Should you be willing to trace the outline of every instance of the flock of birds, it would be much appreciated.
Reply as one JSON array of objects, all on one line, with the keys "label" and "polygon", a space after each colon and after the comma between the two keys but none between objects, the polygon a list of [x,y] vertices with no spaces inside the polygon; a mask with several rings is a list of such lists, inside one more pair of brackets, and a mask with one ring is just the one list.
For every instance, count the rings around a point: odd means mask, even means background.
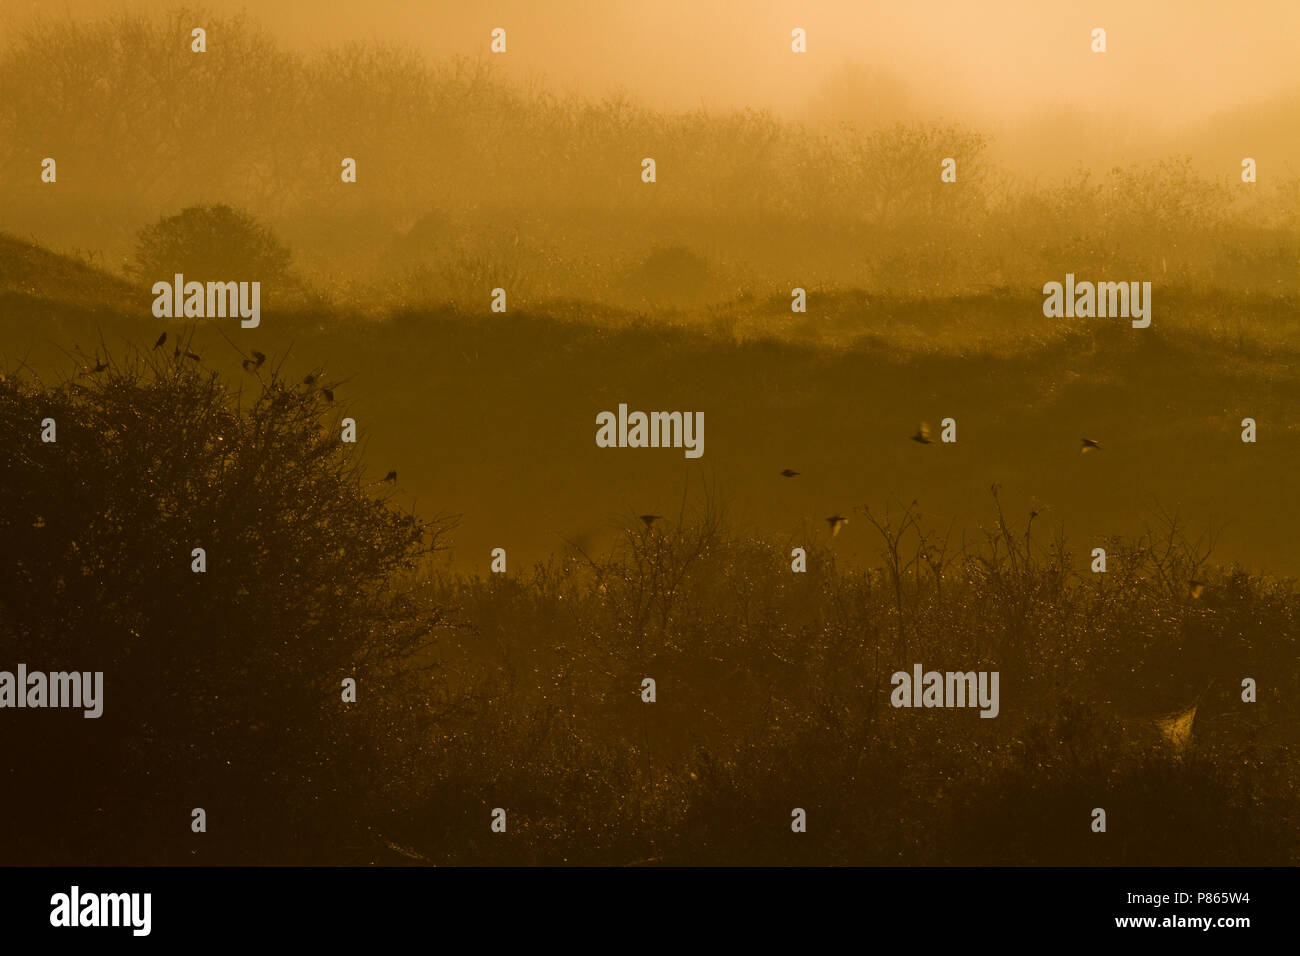
[{"label": "flock of birds", "polygon": [[[245,371],[254,373],[261,368],[267,360],[267,356],[260,350],[250,350],[250,356],[243,359],[241,364]],[[174,347],[174,357],[178,358],[182,356],[199,362],[202,358],[187,347],[183,349],[177,343]],[[319,393],[331,404],[336,398],[332,387],[320,384]],[[168,340],[168,333],[164,331],[155,342],[152,351],[157,351],[165,345]],[[303,378],[303,384],[313,388],[319,381],[317,374],[309,374]],[[108,368],[107,364],[99,360],[93,371],[98,372]],[[395,472],[392,479],[395,480]]]},{"label": "flock of birds", "polygon": [[[1191,739],[1193,725],[1203,693],[1187,708],[1181,709],[1155,719],[1155,725],[1179,754],[1186,749]],[[921,422],[911,440],[920,444],[933,444],[931,428],[926,422]],[[846,516],[835,514],[826,518],[833,538],[849,520]],[[1206,582],[1194,578],[1188,582],[1190,596],[1194,599],[1201,599],[1206,587]],[[1102,446],[1097,439],[1081,438],[1080,454],[1095,452]],[[663,516],[653,514],[638,516],[648,529]],[[779,473],[783,478],[792,479],[802,475],[799,471],[786,467]],[[1037,515],[1036,509],[1032,514]]]},{"label": "flock of birds", "polygon": [[[837,513],[825,518],[832,537],[837,536],[840,531],[849,521],[848,517]],[[927,423],[921,422],[911,440],[920,444],[933,444],[931,428]],[[1193,579],[1188,582],[1190,597],[1200,600],[1207,586],[1205,581]],[[1101,444],[1098,440],[1086,437],[1081,439],[1080,454],[1095,452],[1101,448]],[[638,516],[648,529],[663,516],[655,514],[644,514]],[[789,467],[779,471],[781,476],[788,479],[799,477],[802,473]],[[386,480],[395,480],[397,472],[391,472]],[[1031,512],[1031,517],[1037,516],[1038,510]]]},{"label": "flock of birds", "polygon": [[[302,384],[311,388],[318,388],[320,396],[330,403],[335,402],[335,394],[332,386],[319,383],[319,375],[310,373],[302,379]],[[253,349],[241,362],[244,371],[256,374],[267,361],[267,355],[259,350]],[[183,357],[196,362],[201,361],[201,356],[193,351],[188,346],[182,347],[180,343],[174,343],[173,357],[178,360]],[[109,369],[109,363],[96,355],[95,365],[84,368],[82,375],[99,374]],[[157,352],[169,342],[169,334],[164,330],[155,341],[151,351]],[[390,471],[381,483],[395,483],[397,475],[395,471]],[[83,386],[75,385],[79,390]]]},{"label": "flock of birds", "polygon": [[[255,372],[262,367],[267,360],[267,355],[257,350],[250,350],[251,357],[242,360],[244,371]],[[909,439],[919,444],[933,444],[931,427],[924,421],[918,425],[916,433]],[[832,538],[850,521],[846,516],[835,514],[826,518]],[[1100,441],[1086,437],[1081,439],[1080,454],[1100,450]],[[201,357],[187,347],[183,349],[177,343],[174,347],[174,357],[179,358],[183,356],[198,362]],[[648,529],[663,516],[655,514],[643,514],[638,516]],[[331,386],[320,385],[320,393],[327,401],[333,403],[335,396]],[[168,342],[168,333],[164,331],[155,342],[152,351],[157,351]],[[107,362],[97,358],[96,365],[86,372],[100,373],[108,368]],[[783,478],[792,479],[802,474],[797,470],[786,468],[779,473]],[[303,380],[303,384],[313,388],[318,384],[318,376],[309,373]],[[397,479],[397,470],[390,470],[379,483],[395,483]],[[1203,586],[1198,582],[1192,582],[1194,597],[1199,597]]]},{"label": "flock of birds", "polygon": [[[911,440],[920,444],[933,444],[931,428],[927,423],[921,422]],[[840,531],[849,521],[848,517],[838,514],[826,517],[832,537],[837,536]],[[1082,438],[1080,453],[1087,453],[1100,449],[1100,442],[1094,439]],[[649,528],[663,516],[652,514],[639,515],[640,520]],[[780,472],[780,476],[790,479],[797,477],[802,473],[786,467]],[[1193,582],[1194,596],[1199,597],[1201,589],[1195,586],[1198,582]]]}]

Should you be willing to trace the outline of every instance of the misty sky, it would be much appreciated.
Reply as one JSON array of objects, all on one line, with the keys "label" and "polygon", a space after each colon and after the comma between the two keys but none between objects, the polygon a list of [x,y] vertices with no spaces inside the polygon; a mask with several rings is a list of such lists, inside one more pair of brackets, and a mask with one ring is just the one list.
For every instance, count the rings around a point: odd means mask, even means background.
[{"label": "misty sky", "polygon": [[[917,105],[951,118],[1008,119],[1052,105],[1068,104],[1094,110],[1132,112],[1149,122],[1177,124],[1300,86],[1296,39],[1300,34],[1300,4],[1291,0],[1166,0],[1162,2],[1055,0],[912,0],[905,4],[862,0],[296,0],[210,0],[202,6],[222,14],[245,10],[279,37],[309,46],[371,38],[409,42],[435,57],[485,54],[491,27],[507,28],[510,51],[493,62],[508,74],[597,97],[620,87],[649,106],[676,108],[749,106],[796,116],[828,79],[847,65],[900,77]],[[149,0],[0,0],[7,22],[22,21],[28,9],[78,17],[175,5]],[[1107,28],[1109,52],[1102,56],[1089,52],[1089,32],[1095,25]],[[808,54],[790,54],[789,35],[795,25],[808,30]]]}]

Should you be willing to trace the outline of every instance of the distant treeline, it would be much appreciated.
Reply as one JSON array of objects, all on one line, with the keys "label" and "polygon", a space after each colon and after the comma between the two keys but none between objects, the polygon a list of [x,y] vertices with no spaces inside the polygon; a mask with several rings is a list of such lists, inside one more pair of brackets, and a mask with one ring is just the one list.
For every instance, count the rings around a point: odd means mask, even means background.
[{"label": "distant treeline", "polygon": [[[373,43],[295,53],[250,21],[182,9],[164,16],[33,20],[7,37],[0,56],[0,197],[6,229],[70,251],[82,250],[119,269],[139,228],[193,204],[221,202],[251,211],[290,242],[304,276],[338,296],[369,302],[415,288],[443,298],[503,284],[526,298],[573,297],[653,306],[733,299],[741,292],[854,286],[922,296],[1037,285],[1066,271],[1190,286],[1285,293],[1300,286],[1300,174],[1265,164],[1257,184],[1244,184],[1234,168],[1207,179],[1184,157],[1030,184],[995,165],[981,131],[927,120],[883,126],[783,121],[766,112],[655,112],[619,95],[594,101],[503,81],[488,58],[432,63],[410,49]],[[680,248],[704,264],[706,277],[655,298],[638,272],[656,250]],[[208,53],[190,52],[190,30],[201,23],[208,32]],[[58,161],[57,185],[39,180],[43,157]],[[345,185],[339,174],[345,156],[357,160],[357,182]],[[939,181],[944,158],[956,160],[956,183]],[[656,159],[657,182],[642,182],[641,162]]]}]

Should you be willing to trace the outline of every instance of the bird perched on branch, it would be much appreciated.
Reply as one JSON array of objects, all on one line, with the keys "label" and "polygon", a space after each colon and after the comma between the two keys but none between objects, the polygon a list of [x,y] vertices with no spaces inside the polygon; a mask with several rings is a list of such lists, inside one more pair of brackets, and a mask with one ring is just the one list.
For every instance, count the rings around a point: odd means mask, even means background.
[{"label": "bird perched on branch", "polygon": [[158,337],[152,349],[155,351],[162,347],[166,342],[168,337],[166,332],[164,332]]}]

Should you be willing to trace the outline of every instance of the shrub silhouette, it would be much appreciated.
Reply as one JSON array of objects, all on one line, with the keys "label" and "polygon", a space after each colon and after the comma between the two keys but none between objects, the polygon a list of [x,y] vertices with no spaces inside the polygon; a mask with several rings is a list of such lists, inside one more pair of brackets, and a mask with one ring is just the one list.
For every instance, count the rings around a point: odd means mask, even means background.
[{"label": "shrub silhouette", "polygon": [[[7,818],[64,821],[71,849],[51,848],[48,831],[14,837],[5,856],[55,862],[69,854],[78,861],[288,860],[345,840],[357,796],[368,788],[376,728],[393,719],[385,701],[401,701],[394,664],[426,649],[440,615],[401,586],[401,577],[444,530],[401,513],[365,492],[359,460],[342,443],[315,390],[272,378],[242,406],[218,376],[187,361],[145,356],[116,365],[87,384],[0,380],[0,533],[8,543],[0,558],[0,632],[10,661],[38,670],[104,671],[104,716],[94,721],[73,713],[21,711],[2,741],[17,765],[34,768],[19,786],[6,786]],[[196,844],[188,826],[191,807],[204,807],[217,838]],[[367,718],[341,701],[341,683],[355,677]],[[33,426],[48,417],[57,421],[57,443],[43,444]],[[206,549],[206,573],[191,571],[192,549]]]},{"label": "shrub silhouette", "polygon": [[[467,713],[416,744],[426,775],[391,779],[393,805],[415,806],[384,822],[418,858],[447,863],[1061,865],[1293,864],[1300,852],[1288,779],[1294,776],[1290,704],[1241,705],[1236,674],[1257,671],[1288,687],[1296,677],[1294,637],[1284,636],[1297,608],[1294,586],[1242,574],[1235,603],[1226,584],[1194,600],[1179,586],[1188,568],[1204,565],[1205,549],[1169,522],[1121,553],[1133,576],[1115,584],[1065,572],[1061,541],[1032,534],[1033,515],[1018,528],[995,499],[996,524],[985,542],[956,542],[908,509],[861,515],[880,547],[882,567],[865,573],[835,569],[833,552],[810,546],[806,574],[789,572],[789,547],[734,534],[714,506],[643,529],[631,518],[625,544],[605,555],[575,554],[571,566],[543,565],[508,579],[448,583],[444,598],[480,627],[480,648],[497,647],[500,655],[473,661],[485,673]],[[1002,712],[992,721],[967,711],[893,709],[890,674],[914,662],[945,669],[998,670],[1002,677]],[[1193,698],[1206,715],[1183,756],[1157,735],[1156,718]],[[508,792],[522,839],[510,846],[488,833],[482,792]],[[1124,821],[1106,842],[1094,837],[1087,813],[1100,803]],[[792,806],[806,807],[816,827],[796,838],[787,829]],[[661,701],[645,705],[636,692],[643,675],[657,678]],[[1217,634],[1201,643],[1193,636],[1209,625]]]},{"label": "shrub silhouette", "polygon": [[188,207],[140,231],[129,271],[137,278],[149,281],[168,280],[176,272],[198,281],[271,281],[283,278],[288,269],[292,253],[275,238],[270,229],[248,214],[226,205],[200,205]]},{"label": "shrub silhouette", "polygon": [[707,262],[704,258],[682,245],[674,245],[654,250],[625,274],[623,286],[626,294],[656,306],[684,306],[701,303],[708,296],[713,278]]},{"label": "shrub silhouette", "polygon": [[429,259],[445,249],[456,238],[457,230],[446,214],[440,211],[431,211],[420,216],[409,229],[393,238],[388,247],[388,254],[395,259],[403,262],[425,260]]}]

